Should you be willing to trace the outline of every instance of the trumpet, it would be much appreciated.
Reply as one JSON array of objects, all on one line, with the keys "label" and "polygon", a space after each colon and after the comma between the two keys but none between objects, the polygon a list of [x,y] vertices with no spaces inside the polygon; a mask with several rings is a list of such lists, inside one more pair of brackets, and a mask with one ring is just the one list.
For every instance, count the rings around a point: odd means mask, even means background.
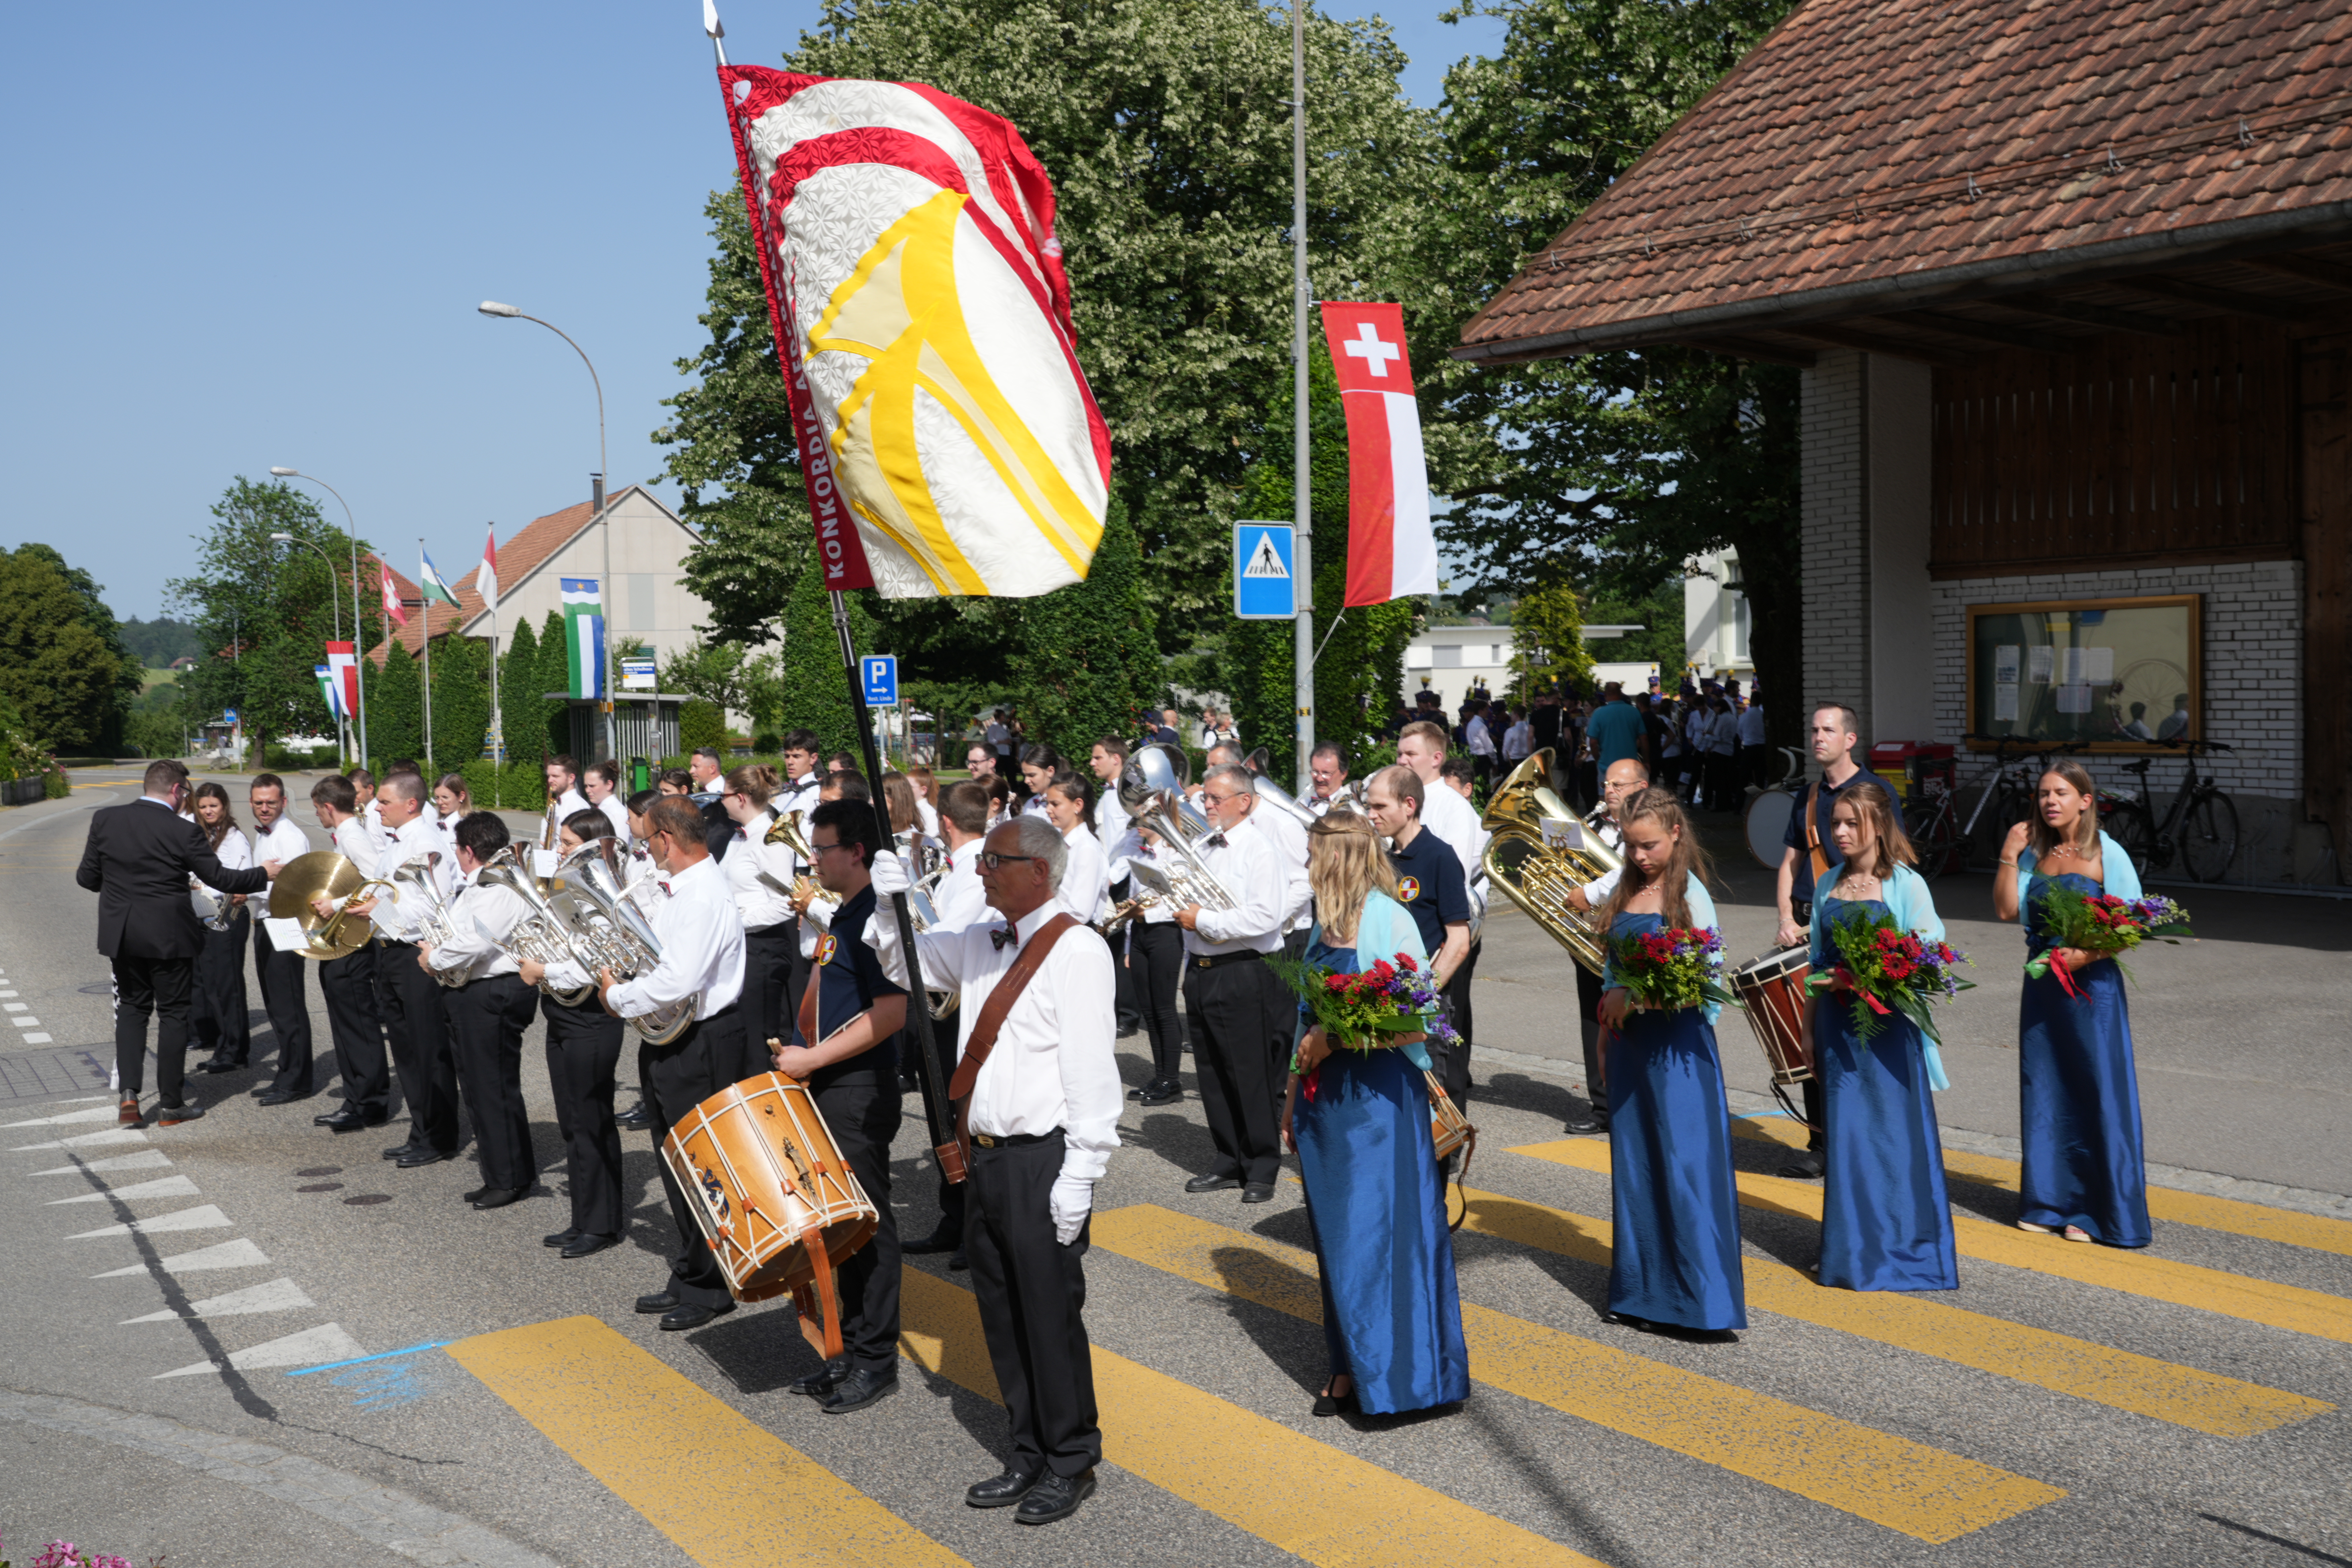
[{"label": "trumpet", "polygon": [[1181,754],[1162,743],[1139,748],[1130,758],[1118,785],[1120,802],[1134,821],[1153,831],[1169,860],[1167,868],[1130,861],[1130,879],[1150,896],[1171,900],[1176,908],[1197,906],[1224,910],[1237,910],[1240,901],[1211,873],[1192,846],[1212,832],[1207,819],[1182,796],[1190,769]]},{"label": "trumpet", "polygon": [[[780,815],[763,837],[764,845],[784,844],[803,863],[813,865],[816,858],[806,839],[804,826],[805,814],[798,810]],[[805,913],[824,907],[817,918],[828,926],[833,912],[836,911],[841,900],[804,874],[795,877],[791,889],[782,889]],[[774,879],[762,873],[762,878],[775,887]]]},{"label": "trumpet", "polygon": [[1597,974],[1604,970],[1606,933],[1596,929],[1589,913],[1568,903],[1566,893],[1622,866],[1622,859],[1588,834],[1581,848],[1555,847],[1546,841],[1541,823],[1547,818],[1578,820],[1575,813],[1548,786],[1553,752],[1546,747],[1528,758],[1496,788],[1480,825],[1492,835],[1481,861],[1489,881],[1566,948],[1578,963]]}]

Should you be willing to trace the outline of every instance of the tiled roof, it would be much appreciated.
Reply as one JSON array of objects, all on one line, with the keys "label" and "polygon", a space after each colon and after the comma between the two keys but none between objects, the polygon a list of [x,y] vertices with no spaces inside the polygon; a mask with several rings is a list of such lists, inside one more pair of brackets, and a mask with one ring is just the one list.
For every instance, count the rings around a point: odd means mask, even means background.
[{"label": "tiled roof", "polygon": [[2232,241],[2352,216],[2352,6],[2326,0],[1807,0],[1465,328],[1460,357],[1482,358],[1740,330],[1742,322],[1868,299],[1897,310],[2005,277],[2033,276],[2112,255],[2150,268]]},{"label": "tiled roof", "polygon": [[[499,574],[502,591],[509,590],[583,528],[593,517],[593,501],[584,501],[533,520],[498,548]],[[419,586],[394,570],[394,584],[409,605],[409,625],[392,628],[412,655],[420,652],[426,636],[439,637],[457,630],[485,611],[486,605],[476,587],[479,563],[452,584],[461,605],[458,610],[436,600],[423,616],[414,602],[421,596]],[[617,504],[630,486],[607,496],[607,506]],[[380,664],[387,649],[380,643],[371,655]]]}]

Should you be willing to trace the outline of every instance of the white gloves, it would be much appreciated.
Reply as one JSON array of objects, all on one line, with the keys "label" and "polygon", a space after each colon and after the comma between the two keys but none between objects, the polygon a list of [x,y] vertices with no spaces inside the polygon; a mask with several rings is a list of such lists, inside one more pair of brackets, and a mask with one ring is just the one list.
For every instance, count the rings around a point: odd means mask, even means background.
[{"label": "white gloves", "polygon": [[1066,1247],[1076,1240],[1090,1212],[1093,1181],[1064,1174],[1058,1176],[1051,1191],[1049,1207],[1055,1225],[1057,1243]]},{"label": "white gloves", "polygon": [[911,891],[912,886],[905,862],[895,851],[884,851],[875,857],[871,868],[871,881],[878,899],[887,900],[895,895]]}]

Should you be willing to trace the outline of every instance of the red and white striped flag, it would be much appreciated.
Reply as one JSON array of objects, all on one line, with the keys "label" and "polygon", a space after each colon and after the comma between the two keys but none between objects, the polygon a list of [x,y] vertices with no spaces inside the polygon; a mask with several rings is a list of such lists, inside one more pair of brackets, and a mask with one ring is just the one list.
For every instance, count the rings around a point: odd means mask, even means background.
[{"label": "red and white striped flag", "polygon": [[379,571],[383,610],[387,617],[403,626],[406,626],[408,618],[394,584],[394,574],[388,565],[376,556],[375,562]]},{"label": "red and white striped flag", "polygon": [[1320,307],[1348,424],[1349,458],[1349,535],[1345,606],[1370,605],[1438,590],[1436,556],[1422,437],[1399,303],[1325,302]]},{"label": "red and white striped flag", "polygon": [[495,529],[494,523],[489,527],[484,556],[476,574],[477,589],[488,612],[496,613],[499,601],[499,582],[497,574]]}]

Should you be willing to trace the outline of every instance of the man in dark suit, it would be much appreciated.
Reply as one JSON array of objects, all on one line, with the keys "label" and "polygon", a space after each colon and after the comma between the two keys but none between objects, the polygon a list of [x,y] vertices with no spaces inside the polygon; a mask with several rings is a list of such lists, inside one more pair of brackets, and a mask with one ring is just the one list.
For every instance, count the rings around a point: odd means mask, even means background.
[{"label": "man in dark suit", "polygon": [[187,1025],[194,961],[203,947],[204,930],[189,899],[191,875],[224,894],[266,895],[276,865],[236,871],[222,866],[195,823],[178,815],[191,790],[186,768],[177,761],[157,761],[146,769],[141,800],[101,809],[94,815],[76,880],[100,896],[98,947],[111,962],[118,994],[115,1034],[121,1090],[120,1124],[138,1125],[149,1017],[161,1011],[157,1039],[160,1126],[198,1119],[204,1110],[183,1097]]}]

